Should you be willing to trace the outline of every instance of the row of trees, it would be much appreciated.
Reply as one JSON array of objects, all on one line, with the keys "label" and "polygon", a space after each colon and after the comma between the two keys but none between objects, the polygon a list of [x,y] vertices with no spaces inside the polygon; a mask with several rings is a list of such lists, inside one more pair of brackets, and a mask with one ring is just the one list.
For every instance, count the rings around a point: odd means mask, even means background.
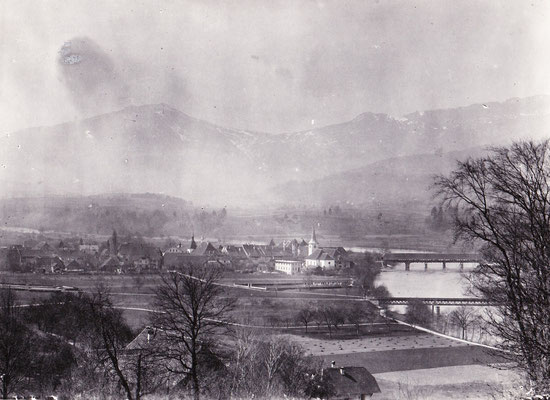
[{"label": "row of trees", "polygon": [[[445,334],[450,334],[455,335],[458,331],[458,336],[462,339],[473,339],[476,329],[478,333],[478,340],[480,342],[486,331],[486,324],[482,314],[472,307],[462,306],[458,307],[448,314],[438,315],[436,319],[431,309],[421,301],[411,301],[407,307],[405,315],[407,322],[426,327],[432,327],[440,331]],[[467,336],[470,329],[471,336]]]},{"label": "row of trees", "polygon": [[309,307],[305,307],[299,310],[295,317],[295,321],[299,324],[304,326],[306,333],[308,332],[308,328],[314,323],[319,330],[324,325],[327,329],[331,338],[333,331],[337,331],[339,327],[345,324],[352,325],[355,329],[358,336],[361,324],[376,322],[378,315],[378,311],[371,306],[370,303],[360,302],[354,302],[351,307],[349,306],[326,305],[314,308]]}]

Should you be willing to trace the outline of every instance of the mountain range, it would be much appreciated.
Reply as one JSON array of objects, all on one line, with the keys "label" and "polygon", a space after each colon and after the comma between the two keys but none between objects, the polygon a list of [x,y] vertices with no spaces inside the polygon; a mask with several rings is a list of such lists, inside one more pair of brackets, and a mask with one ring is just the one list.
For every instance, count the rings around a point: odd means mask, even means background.
[{"label": "mountain range", "polygon": [[347,122],[298,132],[275,134],[230,129],[196,119],[166,104],[132,106],[113,112],[49,127],[37,127],[2,135],[0,139],[0,182],[4,196],[38,194],[83,194],[125,192],[151,192],[162,193],[208,204],[323,203],[348,202],[356,204],[412,199],[421,200],[428,197],[427,187],[433,174],[447,172],[454,166],[455,160],[482,153],[484,146],[506,144],[513,140],[546,137],[550,119],[550,96],[535,96],[526,98],[472,105],[466,107],[419,112],[396,118],[383,114],[364,113]]}]

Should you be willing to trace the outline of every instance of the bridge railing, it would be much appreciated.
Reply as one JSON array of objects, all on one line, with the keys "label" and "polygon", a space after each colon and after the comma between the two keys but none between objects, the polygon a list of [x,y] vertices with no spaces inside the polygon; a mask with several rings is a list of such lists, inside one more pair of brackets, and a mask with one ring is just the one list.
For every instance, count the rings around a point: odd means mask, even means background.
[{"label": "bridge railing", "polygon": [[417,302],[419,301],[427,305],[437,305],[441,306],[445,305],[452,306],[468,305],[473,306],[481,306],[500,305],[498,303],[479,298],[430,298],[408,297],[384,297],[380,298],[374,298],[370,300],[377,301],[379,305],[407,305],[413,302]]}]

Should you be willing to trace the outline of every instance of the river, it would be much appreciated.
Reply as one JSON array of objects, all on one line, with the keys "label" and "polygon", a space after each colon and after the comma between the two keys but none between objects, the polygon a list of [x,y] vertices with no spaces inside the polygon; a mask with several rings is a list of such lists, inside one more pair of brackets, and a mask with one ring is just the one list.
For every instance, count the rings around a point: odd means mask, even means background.
[{"label": "river", "polygon": [[377,280],[377,284],[381,284],[387,287],[392,296],[397,297],[450,297],[454,298],[463,297],[471,297],[468,293],[469,283],[465,276],[474,269],[474,264],[465,264],[463,272],[461,272],[459,266],[454,264],[448,263],[447,268],[443,271],[441,264],[430,264],[427,271],[424,270],[424,265],[411,264],[411,271],[405,271],[403,266],[398,265],[392,269],[387,269],[382,271]]}]

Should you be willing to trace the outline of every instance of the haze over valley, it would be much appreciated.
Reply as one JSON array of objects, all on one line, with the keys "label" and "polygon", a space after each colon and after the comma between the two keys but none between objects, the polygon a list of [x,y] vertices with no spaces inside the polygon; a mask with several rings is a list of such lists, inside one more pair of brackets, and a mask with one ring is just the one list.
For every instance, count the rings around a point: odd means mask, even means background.
[{"label": "haze over valley", "polygon": [[384,114],[363,113],[350,121],[300,132],[272,134],[231,129],[196,119],[166,104],[135,106],[85,119],[53,126],[32,128],[2,135],[1,139],[2,159],[1,180],[4,196],[81,195],[112,193],[161,193],[197,203],[217,206],[322,205],[337,203],[358,205],[402,201],[426,201],[429,197],[428,188],[432,175],[451,171],[457,159],[480,155],[486,146],[507,144],[514,139],[543,138],[550,118],[550,96],[536,96],[522,99],[515,98],[501,103],[483,103],[461,108],[420,112],[396,119]]}]

